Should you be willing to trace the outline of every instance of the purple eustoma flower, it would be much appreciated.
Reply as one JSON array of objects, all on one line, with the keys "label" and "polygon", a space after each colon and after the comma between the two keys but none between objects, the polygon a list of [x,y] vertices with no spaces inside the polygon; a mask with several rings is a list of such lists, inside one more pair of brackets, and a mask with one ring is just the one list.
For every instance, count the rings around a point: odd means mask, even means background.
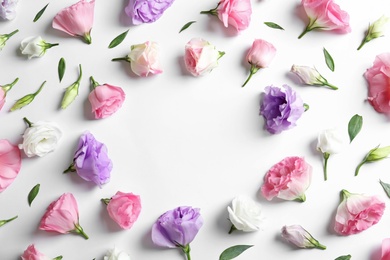
[{"label": "purple eustoma flower", "polygon": [[166,9],[170,7],[174,0],[130,0],[126,8],[125,7],[125,12],[128,16],[132,18],[133,25],[138,25],[144,23],[150,23],[154,22],[162,16]]},{"label": "purple eustoma flower", "polygon": [[305,105],[300,97],[291,87],[287,85],[283,85],[283,89],[273,86],[267,86],[265,89],[265,94],[261,102],[260,107],[260,113],[265,119],[266,130],[272,134],[276,134],[280,133],[285,130],[292,128],[296,126],[296,122],[301,116],[305,110]]},{"label": "purple eustoma flower", "polygon": [[89,132],[85,132],[80,138],[79,143],[77,149],[75,153],[73,162],[69,168],[64,172],[76,171],[79,176],[83,179],[87,181],[91,181],[100,187],[105,183],[109,182],[110,178],[110,173],[112,169],[112,162],[107,154],[107,147],[102,143],[96,140],[94,136]]}]

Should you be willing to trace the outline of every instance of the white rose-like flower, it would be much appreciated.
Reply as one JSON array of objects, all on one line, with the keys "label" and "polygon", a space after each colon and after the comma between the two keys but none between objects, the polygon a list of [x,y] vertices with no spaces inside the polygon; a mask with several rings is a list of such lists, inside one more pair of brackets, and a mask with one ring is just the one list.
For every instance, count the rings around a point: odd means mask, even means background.
[{"label": "white rose-like flower", "polygon": [[46,52],[46,50],[54,46],[55,46],[59,45],[56,43],[54,44],[48,43],[41,38],[40,36],[35,36],[37,37],[29,37],[22,40],[20,47],[21,53],[28,56],[28,60],[34,57],[42,57]]},{"label": "white rose-like flower", "polygon": [[112,249],[108,250],[105,256],[104,255],[104,260],[131,260],[130,256],[125,252],[123,251],[121,251],[115,247]]},{"label": "white rose-like flower", "polygon": [[41,157],[55,150],[60,139],[62,135],[61,131],[54,123],[42,121],[39,121],[33,124],[28,121],[30,126],[24,131],[23,137],[23,143],[19,144],[19,148],[24,150],[25,154],[29,157],[37,156]]},{"label": "white rose-like flower", "polygon": [[264,218],[261,205],[250,198],[246,196],[240,195],[233,199],[231,208],[230,205],[227,209],[229,214],[229,219],[232,223],[232,227],[229,232],[230,234],[234,230],[240,230],[246,232],[250,232],[259,230],[262,226],[264,222]]}]

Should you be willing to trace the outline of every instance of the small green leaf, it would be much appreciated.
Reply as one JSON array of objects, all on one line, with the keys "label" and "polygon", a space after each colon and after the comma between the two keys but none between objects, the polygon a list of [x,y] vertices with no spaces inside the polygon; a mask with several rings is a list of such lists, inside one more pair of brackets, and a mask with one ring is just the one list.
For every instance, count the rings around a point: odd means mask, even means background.
[{"label": "small green leaf", "polygon": [[126,37],[127,35],[129,30],[128,30],[124,32],[119,35],[112,40],[109,45],[108,48],[113,48],[120,44]]},{"label": "small green leaf", "polygon": [[188,28],[194,23],[196,23],[196,21],[191,21],[187,23],[180,29],[179,33],[180,33]]},{"label": "small green leaf", "polygon": [[66,63],[64,58],[63,57],[59,60],[58,67],[58,71],[59,81],[61,82],[63,78],[66,68]]},{"label": "small green leaf", "polygon": [[36,15],[33,21],[34,22],[36,22],[42,15],[44,13],[46,9],[49,4],[49,3],[45,5]]},{"label": "small green leaf", "polygon": [[351,255],[343,255],[345,256],[340,256],[335,259],[336,260],[347,260],[351,259]]},{"label": "small green leaf", "polygon": [[249,248],[253,246],[254,245],[235,245],[224,250],[221,254],[219,258],[219,260],[229,260],[234,258],[238,256],[242,253]]},{"label": "small green leaf", "polygon": [[363,119],[361,115],[355,114],[350,120],[348,124],[348,132],[350,140],[351,143],[353,140],[357,135],[360,131],[362,127],[363,121]]},{"label": "small green leaf", "polygon": [[380,180],[379,181],[380,183],[386,193],[389,198],[390,198],[390,184],[383,182]]},{"label": "small green leaf", "polygon": [[324,47],[323,49],[324,56],[325,58],[326,64],[331,71],[334,72],[335,68],[335,66],[334,61],[332,57],[329,53]]},{"label": "small green leaf", "polygon": [[28,195],[28,201],[30,208],[31,206],[31,205],[34,199],[35,199],[39,192],[40,186],[40,184],[36,184],[31,190]]},{"label": "small green leaf", "polygon": [[271,28],[275,29],[284,30],[284,28],[283,28],[277,24],[272,22],[264,22],[264,24]]}]

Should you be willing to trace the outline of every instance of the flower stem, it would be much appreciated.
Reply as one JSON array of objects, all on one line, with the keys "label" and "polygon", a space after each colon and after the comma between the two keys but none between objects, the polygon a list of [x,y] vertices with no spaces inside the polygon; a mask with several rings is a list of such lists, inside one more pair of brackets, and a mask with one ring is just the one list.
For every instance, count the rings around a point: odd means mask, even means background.
[{"label": "flower stem", "polygon": [[127,57],[114,58],[110,61],[125,61],[130,62],[129,58],[126,56]]},{"label": "flower stem", "polygon": [[92,40],[90,33],[91,32],[88,32],[84,34],[83,37],[83,38],[87,44],[91,44]]},{"label": "flower stem", "polygon": [[323,155],[324,159],[324,179],[326,182],[327,178],[327,165],[330,154],[325,152]]},{"label": "flower stem", "polygon": [[14,31],[10,33],[5,35],[8,39],[18,32],[20,31],[17,29],[15,30]]},{"label": "flower stem", "polygon": [[260,68],[256,67],[255,65],[251,65],[250,73],[248,77],[242,86],[243,87],[248,83],[251,78]]},{"label": "flower stem", "polygon": [[324,84],[324,85],[329,87],[334,90],[337,90],[339,88],[327,82],[325,83]]},{"label": "flower stem", "polygon": [[109,198],[102,198],[101,201],[106,205],[108,205],[111,199]]},{"label": "flower stem", "polygon": [[74,166],[75,166],[74,161],[67,169],[63,171],[64,174],[70,172],[75,172],[76,170]]},{"label": "flower stem", "polygon": [[181,248],[185,255],[187,260],[191,260],[190,251],[190,246],[188,243],[186,246],[182,246]]},{"label": "flower stem", "polygon": [[217,16],[218,14],[217,10],[220,3],[218,3],[218,5],[213,9],[211,9],[207,11],[201,11],[200,14],[208,14]]},{"label": "flower stem", "polygon": [[324,250],[327,248],[326,246],[319,243],[316,245],[316,248]]},{"label": "flower stem", "polygon": [[79,65],[79,75],[76,81],[76,83],[79,83],[82,77],[82,67],[80,63]]},{"label": "flower stem", "polygon": [[75,229],[70,232],[72,232],[76,233],[80,235],[86,239],[89,239],[88,235],[84,232],[82,227],[78,224],[75,224]]},{"label": "flower stem", "polygon": [[47,49],[51,48],[52,47],[57,46],[60,44],[58,43],[45,43],[44,48]]},{"label": "flower stem", "polygon": [[304,31],[298,36],[298,39],[302,38],[305,34],[315,29],[318,29],[322,27],[315,26],[316,19],[313,20],[310,20]]},{"label": "flower stem", "polygon": [[306,197],[305,194],[300,195],[302,196],[296,198],[295,201],[301,202],[305,202],[306,201]]},{"label": "flower stem", "polygon": [[359,50],[368,42],[367,35],[367,33],[364,39],[363,39],[361,43],[357,49],[358,50]]},{"label": "flower stem", "polygon": [[25,117],[23,118],[24,122],[28,124],[28,127],[30,127],[34,124]]},{"label": "flower stem", "polygon": [[362,165],[366,163],[366,162],[364,159],[356,168],[355,172],[355,176],[358,176],[359,171]]},{"label": "flower stem", "polygon": [[309,111],[310,106],[306,103],[303,104],[304,109],[305,113],[308,109]]},{"label": "flower stem", "polygon": [[34,97],[38,95],[41,91],[46,82],[47,81],[44,81],[36,92],[32,94]]},{"label": "flower stem", "polygon": [[230,234],[235,230],[237,230],[237,228],[232,224],[230,229],[228,233],[229,234]]},{"label": "flower stem", "polygon": [[63,256],[61,255],[59,256],[58,256],[51,260],[59,260],[63,259]]},{"label": "flower stem", "polygon": [[7,84],[3,86],[2,87],[5,92],[7,92],[18,82],[19,78],[16,78],[12,83],[8,84]]},{"label": "flower stem", "polygon": [[0,220],[0,227],[6,224],[7,223],[11,222],[12,221],[18,217],[19,216],[15,216],[15,217],[5,220]]},{"label": "flower stem", "polygon": [[90,79],[93,89],[97,88],[96,87],[100,85],[98,82],[97,83],[93,77],[92,75],[90,78]]}]

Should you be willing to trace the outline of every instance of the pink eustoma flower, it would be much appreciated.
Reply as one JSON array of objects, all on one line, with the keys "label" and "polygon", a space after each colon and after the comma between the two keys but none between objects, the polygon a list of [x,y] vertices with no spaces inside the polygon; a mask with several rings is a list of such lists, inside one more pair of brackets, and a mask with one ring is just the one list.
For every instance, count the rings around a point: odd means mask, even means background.
[{"label": "pink eustoma flower", "polygon": [[78,206],[73,194],[69,193],[65,193],[56,200],[51,203],[48,207],[40,222],[39,229],[47,231],[57,232],[62,234],[66,234],[72,232],[80,235],[87,239],[88,237],[79,224],[79,217]]},{"label": "pink eustoma flower", "polygon": [[92,107],[92,111],[96,119],[100,119],[108,117],[115,113],[122,105],[125,99],[125,94],[123,90],[119,87],[106,84],[101,85],[98,83],[91,77],[93,88],[88,97]]},{"label": "pink eustoma flower", "polygon": [[2,139],[0,142],[0,192],[4,191],[14,180],[17,176],[21,168],[21,153],[18,146],[11,144],[8,140]]},{"label": "pink eustoma flower", "polygon": [[390,53],[383,53],[376,56],[373,66],[366,71],[364,75],[368,83],[368,100],[369,102],[377,112],[385,114],[390,117]]},{"label": "pink eustoma flower", "polygon": [[312,167],[301,157],[287,157],[281,161],[273,166],[266,174],[264,179],[264,183],[261,188],[261,193],[267,200],[271,200],[275,197],[286,200],[292,200],[305,201],[305,192],[308,188],[310,186],[312,174]]},{"label": "pink eustoma flower", "polygon": [[309,22],[304,31],[298,38],[303,37],[306,33],[315,29],[324,30],[335,30],[341,33],[347,33],[351,32],[351,28],[349,24],[349,16],[347,12],[342,10],[333,0],[302,0],[301,3],[309,19]]},{"label": "pink eustoma flower", "polygon": [[138,218],[141,211],[141,203],[140,196],[136,195],[132,193],[125,193],[118,191],[114,196],[109,199],[101,199],[107,206],[107,210],[110,217],[123,229],[130,229]]},{"label": "pink eustoma flower", "polygon": [[8,91],[18,82],[19,78],[16,78],[12,83],[1,86],[0,87],[0,111],[4,105],[6,101],[6,96]]},{"label": "pink eustoma flower", "polygon": [[80,1],[64,9],[57,13],[53,20],[52,24],[52,28],[60,30],[72,36],[76,36],[83,37],[85,41],[89,44],[91,43],[91,30],[93,25],[94,19],[94,14],[95,0],[88,1],[86,0],[80,0]]},{"label": "pink eustoma flower", "polygon": [[390,238],[386,238],[382,240],[381,255],[381,260],[390,260]]},{"label": "pink eustoma flower", "polygon": [[271,62],[275,56],[276,54],[276,48],[270,43],[264,40],[260,39],[256,39],[253,43],[246,56],[246,60],[251,66],[250,70],[250,74],[247,79],[242,86],[243,87],[248,83],[251,78],[259,69],[268,67]]},{"label": "pink eustoma flower", "polygon": [[385,208],[385,203],[375,196],[370,196],[359,194],[350,193],[346,190],[342,190],[342,194],[343,198],[342,202],[338,206],[335,218],[335,224],[334,229],[338,234],[343,235],[347,235],[356,234],[361,232],[371,227],[379,222],[384,212]]},{"label": "pink eustoma flower", "polygon": [[27,249],[26,249],[21,257],[22,260],[58,260],[62,259],[62,256],[58,256],[54,258],[55,259],[50,258],[39,251],[38,251],[34,245],[35,244],[30,244],[32,245],[29,245]]}]

